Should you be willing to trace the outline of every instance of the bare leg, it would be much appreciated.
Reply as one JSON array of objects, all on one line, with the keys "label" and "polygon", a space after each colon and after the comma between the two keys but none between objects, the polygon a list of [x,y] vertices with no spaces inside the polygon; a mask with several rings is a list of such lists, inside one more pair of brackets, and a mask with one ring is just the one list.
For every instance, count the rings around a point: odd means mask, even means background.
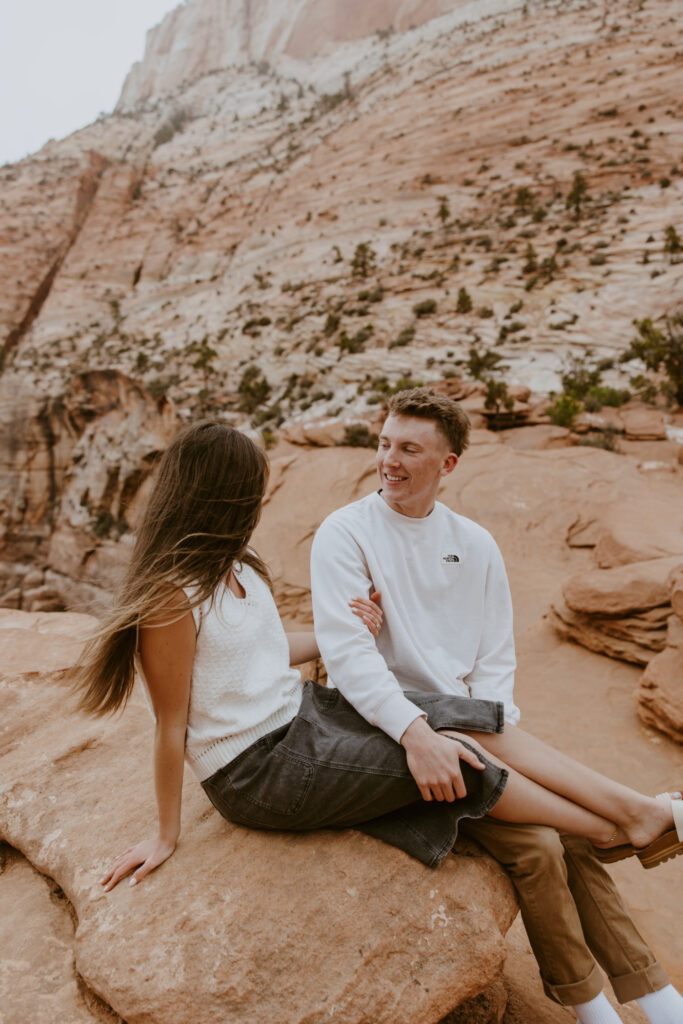
[{"label": "bare leg", "polygon": [[[494,759],[513,769],[548,790],[618,826],[620,831],[608,845],[617,845],[627,840],[637,846],[644,846],[674,824],[670,805],[643,795],[606,777],[547,745],[532,735],[514,726],[507,725],[503,734],[461,733],[475,741]],[[571,828],[556,825],[572,833]]]},{"label": "bare leg", "polygon": [[582,836],[597,844],[608,843],[615,838],[615,827],[614,823],[547,789],[509,767],[508,781],[501,797],[489,813],[491,818],[522,824],[534,824],[550,826],[560,831]]}]

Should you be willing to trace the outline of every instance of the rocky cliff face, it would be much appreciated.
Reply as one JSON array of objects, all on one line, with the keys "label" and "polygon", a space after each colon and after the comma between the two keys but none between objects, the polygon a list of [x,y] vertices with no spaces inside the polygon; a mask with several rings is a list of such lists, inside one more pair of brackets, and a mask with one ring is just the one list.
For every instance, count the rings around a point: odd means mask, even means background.
[{"label": "rocky cliff face", "polygon": [[[0,172],[0,250],[4,264],[0,316],[4,345],[0,398],[2,591],[7,602],[42,608],[112,590],[153,460],[176,423],[204,414],[218,415],[272,444],[327,444],[342,440],[349,426],[371,428],[388,392],[412,380],[436,383],[461,397],[478,425],[506,426],[505,441],[515,448],[565,446],[579,437],[547,424],[542,393],[556,387],[567,353],[591,351],[604,383],[624,388],[642,365],[617,362],[633,333],[632,318],[675,311],[683,267],[666,240],[683,187],[678,164],[683,143],[675,100],[680,71],[672,41],[671,6],[662,0],[614,5],[497,0],[465,4],[395,2],[370,5],[352,21],[349,4],[284,5],[193,2],[175,10],[153,34],[142,69],[147,99],[124,92],[118,112]],[[619,436],[622,453],[675,468],[683,417],[674,411],[627,407],[576,421],[589,441]],[[577,207],[569,199],[577,173],[587,184]],[[506,384],[509,409],[488,392]]]},{"label": "rocky cliff face", "polygon": [[[416,27],[455,8],[468,8],[467,15],[476,15],[473,4],[464,0],[383,0],[369,4],[363,0],[237,0],[191,0],[167,15],[159,25],[149,31],[143,60],[133,66],[124,84],[117,110],[124,111],[178,89],[201,76],[219,69],[253,63],[278,64],[283,56],[300,61],[331,52],[342,43],[358,40],[376,33],[382,36]],[[503,9],[507,4],[488,0],[487,6]]]}]

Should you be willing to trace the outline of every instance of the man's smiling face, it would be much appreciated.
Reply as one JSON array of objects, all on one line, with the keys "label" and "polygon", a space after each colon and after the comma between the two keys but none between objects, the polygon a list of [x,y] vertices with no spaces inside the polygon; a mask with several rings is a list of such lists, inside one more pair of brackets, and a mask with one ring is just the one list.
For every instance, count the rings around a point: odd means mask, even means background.
[{"label": "man's smiling face", "polygon": [[440,481],[454,469],[457,462],[457,456],[449,451],[448,442],[434,420],[419,417],[390,414],[380,433],[376,462],[383,498],[393,510],[413,518],[420,518],[428,515],[432,510]]}]

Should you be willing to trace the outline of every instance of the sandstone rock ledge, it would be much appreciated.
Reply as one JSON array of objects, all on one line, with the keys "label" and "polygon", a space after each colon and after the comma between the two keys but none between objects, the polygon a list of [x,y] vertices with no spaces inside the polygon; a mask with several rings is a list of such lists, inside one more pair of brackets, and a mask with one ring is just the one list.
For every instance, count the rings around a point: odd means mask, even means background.
[{"label": "sandstone rock ledge", "polygon": [[653,726],[683,744],[683,563],[672,571],[668,579],[673,614],[669,617],[665,649],[650,661],[641,679],[638,694],[638,713],[646,724]]},{"label": "sandstone rock ledge", "polygon": [[438,871],[429,870],[402,853],[351,830],[298,835],[250,831],[222,822],[192,778],[185,781],[183,835],[175,856],[135,890],[124,884],[106,896],[97,881],[114,852],[154,832],[155,814],[150,767],[152,721],[136,697],[121,718],[96,723],[70,711],[65,676],[75,648],[73,640],[85,617],[0,611],[0,637],[9,668],[0,671],[3,712],[0,743],[0,835],[61,886],[77,914],[76,968],[83,982],[129,1024],[323,1024],[332,1021],[350,1023],[435,1024],[451,1010],[494,984],[503,970],[504,936],[517,911],[511,885],[494,862],[481,855],[450,857]]}]

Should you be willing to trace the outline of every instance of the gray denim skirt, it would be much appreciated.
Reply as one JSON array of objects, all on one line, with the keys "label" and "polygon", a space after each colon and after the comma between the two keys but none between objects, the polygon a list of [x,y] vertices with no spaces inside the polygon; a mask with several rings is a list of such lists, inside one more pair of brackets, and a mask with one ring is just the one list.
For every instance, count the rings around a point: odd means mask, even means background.
[{"label": "gray denim skirt", "polygon": [[[481,818],[495,805],[505,787],[508,772],[479,755],[486,764],[484,771],[460,762],[467,795],[452,802],[424,800],[407,766],[405,749],[381,730],[369,724],[337,690],[306,681],[300,710],[291,722],[264,736],[201,784],[213,804],[225,819],[251,828],[282,830],[353,827],[400,848],[429,866],[436,867],[456,842],[460,818]],[[504,731],[502,703],[439,694],[410,692],[405,695],[426,713],[429,725],[435,730],[452,729],[494,733]]]}]

